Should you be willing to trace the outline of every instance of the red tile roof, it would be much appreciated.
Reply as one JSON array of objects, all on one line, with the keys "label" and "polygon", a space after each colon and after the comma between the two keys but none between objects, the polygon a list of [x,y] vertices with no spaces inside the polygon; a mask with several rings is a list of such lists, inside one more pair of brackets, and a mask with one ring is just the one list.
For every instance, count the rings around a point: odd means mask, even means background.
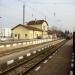
[{"label": "red tile roof", "polygon": [[26,24],[29,25],[38,25],[44,23],[42,22],[46,22],[47,24],[48,26],[48,24],[47,21],[43,20],[32,20],[34,21],[30,21]]}]

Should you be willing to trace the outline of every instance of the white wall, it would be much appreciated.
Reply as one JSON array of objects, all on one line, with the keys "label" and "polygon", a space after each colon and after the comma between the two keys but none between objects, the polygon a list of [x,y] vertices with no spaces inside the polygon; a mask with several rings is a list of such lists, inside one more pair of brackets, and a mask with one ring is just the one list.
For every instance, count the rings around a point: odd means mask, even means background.
[{"label": "white wall", "polygon": [[[42,29],[45,31],[49,30],[48,29],[48,26],[46,22],[45,21],[42,25]],[[44,28],[45,26],[45,30]]]},{"label": "white wall", "polygon": [[3,28],[3,36],[7,37],[11,37],[11,29],[9,28]]}]

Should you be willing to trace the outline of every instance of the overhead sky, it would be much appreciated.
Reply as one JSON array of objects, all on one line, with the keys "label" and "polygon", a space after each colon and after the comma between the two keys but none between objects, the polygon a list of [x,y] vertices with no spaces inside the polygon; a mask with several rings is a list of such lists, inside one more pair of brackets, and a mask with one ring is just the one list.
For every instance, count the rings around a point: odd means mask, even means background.
[{"label": "overhead sky", "polygon": [[59,29],[63,30],[67,29],[68,30],[73,31],[73,30],[75,26],[75,0],[0,0],[0,17],[3,17],[1,18],[0,19],[0,25],[1,23],[3,27],[8,27],[12,28],[14,26],[18,24],[22,24],[22,20],[23,10],[22,5],[23,7],[23,2],[25,2],[26,7],[25,12],[26,10],[25,15],[25,21],[27,22],[31,20],[35,20],[36,17],[37,21],[39,19],[45,19],[45,15],[46,16],[46,20],[47,20],[50,27],[53,26],[55,26]]}]

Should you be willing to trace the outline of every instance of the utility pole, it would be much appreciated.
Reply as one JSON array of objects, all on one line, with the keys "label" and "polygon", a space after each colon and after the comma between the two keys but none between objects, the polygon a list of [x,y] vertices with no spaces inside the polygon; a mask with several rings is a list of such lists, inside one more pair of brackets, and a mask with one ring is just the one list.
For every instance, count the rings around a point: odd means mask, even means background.
[{"label": "utility pole", "polygon": [[[2,28],[2,24],[0,24],[0,37],[4,36],[3,35]],[[2,18],[1,16],[0,18]]]},{"label": "utility pole", "polygon": [[26,8],[26,4],[25,1],[21,0],[17,0],[23,3],[23,26],[25,23],[25,14],[26,10],[25,12]]},{"label": "utility pole", "polygon": [[25,23],[25,4],[23,2],[23,26]]},{"label": "utility pole", "polygon": [[45,17],[45,22],[46,20],[46,15]]}]

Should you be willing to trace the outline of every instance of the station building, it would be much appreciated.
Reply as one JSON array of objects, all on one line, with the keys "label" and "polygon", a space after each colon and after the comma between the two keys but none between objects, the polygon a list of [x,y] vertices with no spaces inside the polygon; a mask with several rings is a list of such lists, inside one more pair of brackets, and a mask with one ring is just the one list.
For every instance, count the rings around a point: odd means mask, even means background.
[{"label": "station building", "polygon": [[48,38],[48,32],[47,34],[48,29],[48,25],[47,21],[43,20],[33,20],[35,21],[30,21],[25,25],[20,24],[16,26],[11,29],[12,31],[11,35],[13,39],[31,39],[44,38]]}]

